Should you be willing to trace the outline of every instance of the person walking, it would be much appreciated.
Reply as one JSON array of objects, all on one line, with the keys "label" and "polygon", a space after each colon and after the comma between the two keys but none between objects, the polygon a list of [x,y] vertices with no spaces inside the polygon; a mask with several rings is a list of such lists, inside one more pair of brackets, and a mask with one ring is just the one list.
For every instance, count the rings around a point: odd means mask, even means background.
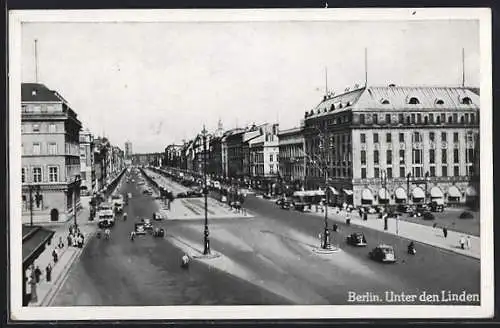
[{"label": "person walking", "polygon": [[466,245],[467,249],[471,249],[471,237],[469,236],[467,236],[466,241]]},{"label": "person walking", "polygon": [[72,238],[71,234],[68,234],[67,239],[67,244],[69,248],[72,244]]},{"label": "person walking", "polygon": [[46,268],[46,280],[47,282],[51,282],[52,267],[50,263],[49,263]]},{"label": "person walking", "polygon": [[60,249],[64,248],[64,244],[62,240],[62,236],[60,236],[59,239],[58,245],[59,249]]},{"label": "person walking", "polygon": [[39,283],[40,282],[40,278],[42,273],[38,265],[35,268],[34,274],[35,276],[36,283]]},{"label": "person walking", "polygon": [[56,249],[54,249],[52,253],[52,255],[54,263],[57,263],[58,261],[58,254]]},{"label": "person walking", "polygon": [[444,226],[442,230],[443,232],[444,238],[447,238],[448,232],[447,228],[445,227]]},{"label": "person walking", "polygon": [[363,220],[366,221],[367,221],[368,217],[367,216],[367,211],[364,211],[363,216]]},{"label": "person walking", "polygon": [[465,249],[465,240],[464,236],[461,236],[460,240],[459,241],[460,247],[462,250]]}]

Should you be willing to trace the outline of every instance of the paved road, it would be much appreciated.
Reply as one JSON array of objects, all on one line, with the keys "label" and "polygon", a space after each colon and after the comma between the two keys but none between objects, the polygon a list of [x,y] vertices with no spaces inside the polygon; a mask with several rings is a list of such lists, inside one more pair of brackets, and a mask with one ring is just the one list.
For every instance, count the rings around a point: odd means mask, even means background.
[{"label": "paved road", "polygon": [[[386,292],[420,295],[424,293],[439,296],[438,302],[429,304],[465,304],[461,302],[443,302],[441,291],[456,293],[480,293],[480,265],[478,260],[417,243],[417,256],[408,256],[405,252],[408,241],[382,232],[340,225],[340,232],[334,234],[335,241],[341,248],[340,252],[328,255],[318,255],[313,251],[319,244],[318,234],[323,229],[323,218],[312,215],[280,209],[271,202],[250,196],[244,205],[257,215],[249,219],[210,219],[210,237],[212,249],[223,254],[224,260],[210,266],[196,260],[187,273],[179,267],[180,250],[172,246],[168,240],[176,239],[199,248],[202,238],[203,220],[165,222],[168,237],[163,241],[147,236],[132,243],[126,237],[132,228],[134,216],[150,216],[155,206],[150,198],[140,195],[137,186],[124,185],[123,190],[134,195],[129,205],[129,221],[116,224],[111,241],[97,240],[91,241],[60,293],[54,305],[125,305],[216,304],[220,305],[249,304],[387,304]],[[399,262],[393,265],[382,265],[367,258],[368,250],[381,242],[394,245]],[[345,245],[343,237],[354,231],[364,231],[369,244],[369,248],[356,248]],[[365,301],[349,303],[349,295],[366,296]],[[391,304],[428,304],[417,299],[412,302],[397,301]],[[380,300],[373,299],[372,295],[378,295]]]},{"label": "paved road", "polygon": [[133,196],[125,210],[128,212],[128,221],[119,220],[112,230],[111,241],[95,238],[90,241],[79,260],[73,267],[51,306],[92,305],[116,306],[121,305],[203,305],[226,304],[230,305],[247,304],[262,305],[279,303],[289,305],[289,301],[249,283],[198,262],[194,261],[188,270],[180,269],[181,251],[173,246],[165,239],[154,238],[149,235],[138,237],[133,243],[129,239],[129,232],[133,229],[134,217],[151,217],[156,205],[150,196],[142,195],[137,185],[124,183],[121,187],[122,192],[131,192]]}]

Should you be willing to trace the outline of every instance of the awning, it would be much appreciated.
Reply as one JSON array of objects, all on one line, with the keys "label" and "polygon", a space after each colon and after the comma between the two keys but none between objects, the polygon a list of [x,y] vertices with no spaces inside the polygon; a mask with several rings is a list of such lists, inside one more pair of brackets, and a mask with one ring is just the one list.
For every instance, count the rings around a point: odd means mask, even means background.
[{"label": "awning", "polygon": [[371,191],[372,190],[367,189],[364,189],[362,193],[362,199],[367,200],[373,200],[373,195]]},{"label": "awning", "polygon": [[395,195],[396,199],[407,199],[407,195],[406,191],[402,188],[400,187],[395,190]]},{"label": "awning", "polygon": [[339,193],[334,187],[330,186],[329,187],[330,191],[335,195],[339,195]]},{"label": "awning", "polygon": [[388,189],[382,188],[381,188],[378,193],[380,199],[385,199],[383,200],[389,199],[389,194],[387,190]]},{"label": "awning", "polygon": [[23,226],[23,238],[22,245],[23,267],[24,268],[31,264],[44,250],[46,245],[52,238],[55,232],[51,230],[35,226],[36,227]]},{"label": "awning", "polygon": [[430,191],[431,198],[442,198],[444,197],[443,193],[439,187],[432,187]]},{"label": "awning", "polygon": [[477,195],[476,189],[474,187],[470,186],[468,187],[467,187],[466,191],[466,195],[469,197],[476,197]]},{"label": "awning", "polygon": [[461,193],[460,192],[456,186],[451,186],[448,190],[448,197],[453,197],[457,198],[461,197]]},{"label": "awning", "polygon": [[353,191],[352,190],[344,189],[343,190],[346,194],[350,196],[353,195]]},{"label": "awning", "polygon": [[413,198],[425,198],[425,194],[423,190],[419,187],[415,187],[412,191],[412,194]]}]

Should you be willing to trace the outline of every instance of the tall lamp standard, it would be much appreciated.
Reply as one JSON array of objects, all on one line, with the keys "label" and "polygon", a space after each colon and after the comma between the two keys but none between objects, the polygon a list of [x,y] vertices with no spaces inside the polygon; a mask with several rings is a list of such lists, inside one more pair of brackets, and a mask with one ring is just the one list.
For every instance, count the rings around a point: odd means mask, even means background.
[{"label": "tall lamp standard", "polygon": [[324,227],[322,247],[323,249],[328,250],[332,248],[330,240],[330,234],[328,228],[328,175],[327,152],[328,150],[326,146],[326,135],[319,130],[320,144],[320,150],[323,150],[324,173],[325,177],[325,206]]},{"label": "tall lamp standard", "polygon": [[39,199],[40,195],[40,185],[29,185],[29,189],[30,205],[30,226],[33,226],[33,201],[34,203],[33,195],[33,191],[36,190],[35,199]]},{"label": "tall lamp standard", "polygon": [[76,175],[75,178],[74,184],[73,203],[74,224],[75,228],[77,227],[77,216],[76,199],[77,191],[79,190],[81,183],[80,175]]},{"label": "tall lamp standard", "polygon": [[203,254],[208,255],[211,253],[210,248],[209,234],[208,221],[208,203],[207,199],[208,195],[207,180],[207,147],[206,143],[207,135],[207,131],[204,124],[202,132],[203,144],[203,149],[204,159],[203,157],[204,164],[204,168],[203,172],[204,176],[204,186],[203,190],[204,196],[204,211],[205,217],[204,238],[204,249]]}]

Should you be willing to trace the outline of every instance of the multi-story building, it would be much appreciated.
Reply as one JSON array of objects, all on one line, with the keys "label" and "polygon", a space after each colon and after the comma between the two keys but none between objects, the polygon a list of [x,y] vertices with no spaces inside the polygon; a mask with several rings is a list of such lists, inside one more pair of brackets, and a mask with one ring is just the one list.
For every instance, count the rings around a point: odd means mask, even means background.
[{"label": "multi-story building", "polygon": [[[468,88],[458,87],[402,87],[390,85],[386,87],[364,87],[333,97],[325,97],[321,103],[305,115],[305,146],[309,159],[306,171],[309,187],[324,186],[326,171],[331,179],[329,185],[334,201],[345,201],[355,204],[380,204],[408,202],[415,203],[438,199],[451,203],[465,202],[477,198],[477,192],[472,182],[478,173],[474,172],[479,134],[479,96]],[[322,162],[322,167],[312,164]],[[320,157],[323,161],[314,161]]]},{"label": "multi-story building", "polygon": [[132,147],[132,142],[128,141],[126,142],[125,143],[125,153],[124,155],[126,160],[130,159],[132,154],[133,154]]},{"label": "multi-story building", "polygon": [[243,140],[246,129],[238,128],[230,131],[223,139],[224,143],[223,152],[223,159],[227,159],[225,165],[227,169],[226,172],[226,178],[240,179],[244,178],[245,174],[243,163],[244,161],[244,156],[242,150]]},{"label": "multi-story building", "polygon": [[93,192],[97,191],[96,186],[96,181],[94,159],[94,140],[93,136],[88,129],[80,132],[79,138],[80,140],[80,167],[81,185],[80,189],[82,194],[90,194]]},{"label": "multi-story building", "polygon": [[208,169],[207,167],[208,172],[212,177],[220,179],[223,175],[222,160],[222,139],[224,135],[223,125],[221,120],[219,120],[217,128],[211,136],[208,145]]},{"label": "multi-story building", "polygon": [[182,150],[182,145],[177,145],[173,144],[171,145],[170,145],[165,148],[164,157],[164,162],[166,166],[170,167],[174,167],[181,168],[182,158],[181,154]]},{"label": "multi-story building", "polygon": [[297,189],[303,186],[305,187],[305,170],[306,164],[304,130],[304,126],[301,126],[285,130],[281,130],[278,135],[279,139],[279,159],[280,173],[285,183],[289,183]]},{"label": "multi-story building", "polygon": [[254,134],[253,136],[250,131],[247,141],[249,146],[249,162],[252,185],[265,185],[267,190],[271,188],[277,181],[279,174],[279,140],[278,135],[279,129],[279,125],[266,123],[257,127],[252,131]]},{"label": "multi-story building", "polygon": [[22,111],[21,119],[22,151],[22,200],[23,217],[30,215],[31,207],[30,198],[32,202],[33,216],[41,216],[55,221],[63,219],[74,214],[74,207],[78,208],[80,204],[80,161],[79,132],[82,126],[75,113],[64,98],[56,92],[49,89],[44,84],[32,83],[23,83],[21,87]]}]

